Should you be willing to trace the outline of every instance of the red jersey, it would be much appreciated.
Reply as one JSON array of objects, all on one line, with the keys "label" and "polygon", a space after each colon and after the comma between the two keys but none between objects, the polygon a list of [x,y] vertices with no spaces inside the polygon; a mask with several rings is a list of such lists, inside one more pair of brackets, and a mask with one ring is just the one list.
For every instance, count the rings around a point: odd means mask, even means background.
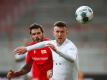
[{"label": "red jersey", "polygon": [[[51,49],[48,47],[43,47],[45,48],[37,49],[33,50],[28,52],[26,59],[26,63],[28,64],[32,64],[32,75],[34,79],[35,80],[49,80],[47,77],[47,72],[48,70],[53,69],[53,62]],[[32,42],[31,45],[35,44],[36,43]]]}]

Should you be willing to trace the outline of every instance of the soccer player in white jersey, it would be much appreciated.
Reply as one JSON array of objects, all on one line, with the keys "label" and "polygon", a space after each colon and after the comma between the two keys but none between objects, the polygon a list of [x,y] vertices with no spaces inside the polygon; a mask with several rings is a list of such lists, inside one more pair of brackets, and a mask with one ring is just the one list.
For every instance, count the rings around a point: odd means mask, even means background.
[{"label": "soccer player in white jersey", "polygon": [[53,34],[55,38],[55,40],[47,41],[38,43],[34,45],[26,47],[20,47],[15,50],[16,53],[18,54],[22,54],[27,51],[29,51],[35,49],[41,48],[45,46],[49,46],[53,51],[53,58],[54,62],[53,69],[53,73],[52,80],[78,80],[78,57],[77,48],[72,41],[67,38],[68,31],[67,26],[65,23],[66,22],[58,21],[54,24]]}]

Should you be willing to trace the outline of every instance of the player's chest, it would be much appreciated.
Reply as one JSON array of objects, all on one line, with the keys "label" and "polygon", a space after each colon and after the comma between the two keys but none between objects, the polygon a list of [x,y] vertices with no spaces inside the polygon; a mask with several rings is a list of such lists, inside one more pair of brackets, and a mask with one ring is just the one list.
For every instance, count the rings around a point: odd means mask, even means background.
[{"label": "player's chest", "polygon": [[40,49],[34,50],[32,52],[32,57],[47,57],[52,53],[50,49],[48,48],[42,48],[44,49]]},{"label": "player's chest", "polygon": [[50,50],[46,48],[46,50],[44,47],[43,49],[33,50],[32,55],[32,59],[34,62],[41,63],[49,60],[50,55],[52,54],[51,50]]},{"label": "player's chest", "polygon": [[[57,53],[53,51],[52,54],[54,62],[65,62],[66,60],[66,59]],[[67,50],[68,50],[66,45],[62,45],[64,46],[57,46],[57,49],[61,51],[59,52],[61,52],[66,55],[67,54]]]}]

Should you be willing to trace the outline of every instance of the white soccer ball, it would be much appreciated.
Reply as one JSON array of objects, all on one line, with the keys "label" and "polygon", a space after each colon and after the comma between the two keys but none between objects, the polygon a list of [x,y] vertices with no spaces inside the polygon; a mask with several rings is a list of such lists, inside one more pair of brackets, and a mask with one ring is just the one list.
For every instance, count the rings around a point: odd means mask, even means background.
[{"label": "white soccer ball", "polygon": [[88,6],[81,6],[78,8],[77,9],[75,13],[76,17],[76,20],[80,23],[84,24],[90,22],[93,18],[93,10]]}]

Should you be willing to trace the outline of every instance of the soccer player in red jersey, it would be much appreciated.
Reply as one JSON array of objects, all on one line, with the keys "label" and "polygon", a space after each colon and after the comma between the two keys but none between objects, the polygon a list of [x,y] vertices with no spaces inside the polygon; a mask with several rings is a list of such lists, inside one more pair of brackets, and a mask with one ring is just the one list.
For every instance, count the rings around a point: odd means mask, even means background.
[{"label": "soccer player in red jersey", "polygon": [[[26,63],[23,68],[19,71],[16,72],[11,70],[11,71],[8,72],[7,77],[9,80],[12,78],[18,77],[23,75],[27,73],[32,69],[32,76],[33,76],[31,80],[48,80],[52,77],[53,61],[52,57],[52,53],[49,47],[44,47],[44,48],[32,50],[28,52],[26,59]],[[33,39],[33,42],[28,45],[32,45],[37,43],[43,41],[50,40],[46,38],[44,38],[44,33],[42,28],[41,25],[36,24],[32,24],[34,25],[31,25],[29,29],[30,31],[31,38]]]}]

